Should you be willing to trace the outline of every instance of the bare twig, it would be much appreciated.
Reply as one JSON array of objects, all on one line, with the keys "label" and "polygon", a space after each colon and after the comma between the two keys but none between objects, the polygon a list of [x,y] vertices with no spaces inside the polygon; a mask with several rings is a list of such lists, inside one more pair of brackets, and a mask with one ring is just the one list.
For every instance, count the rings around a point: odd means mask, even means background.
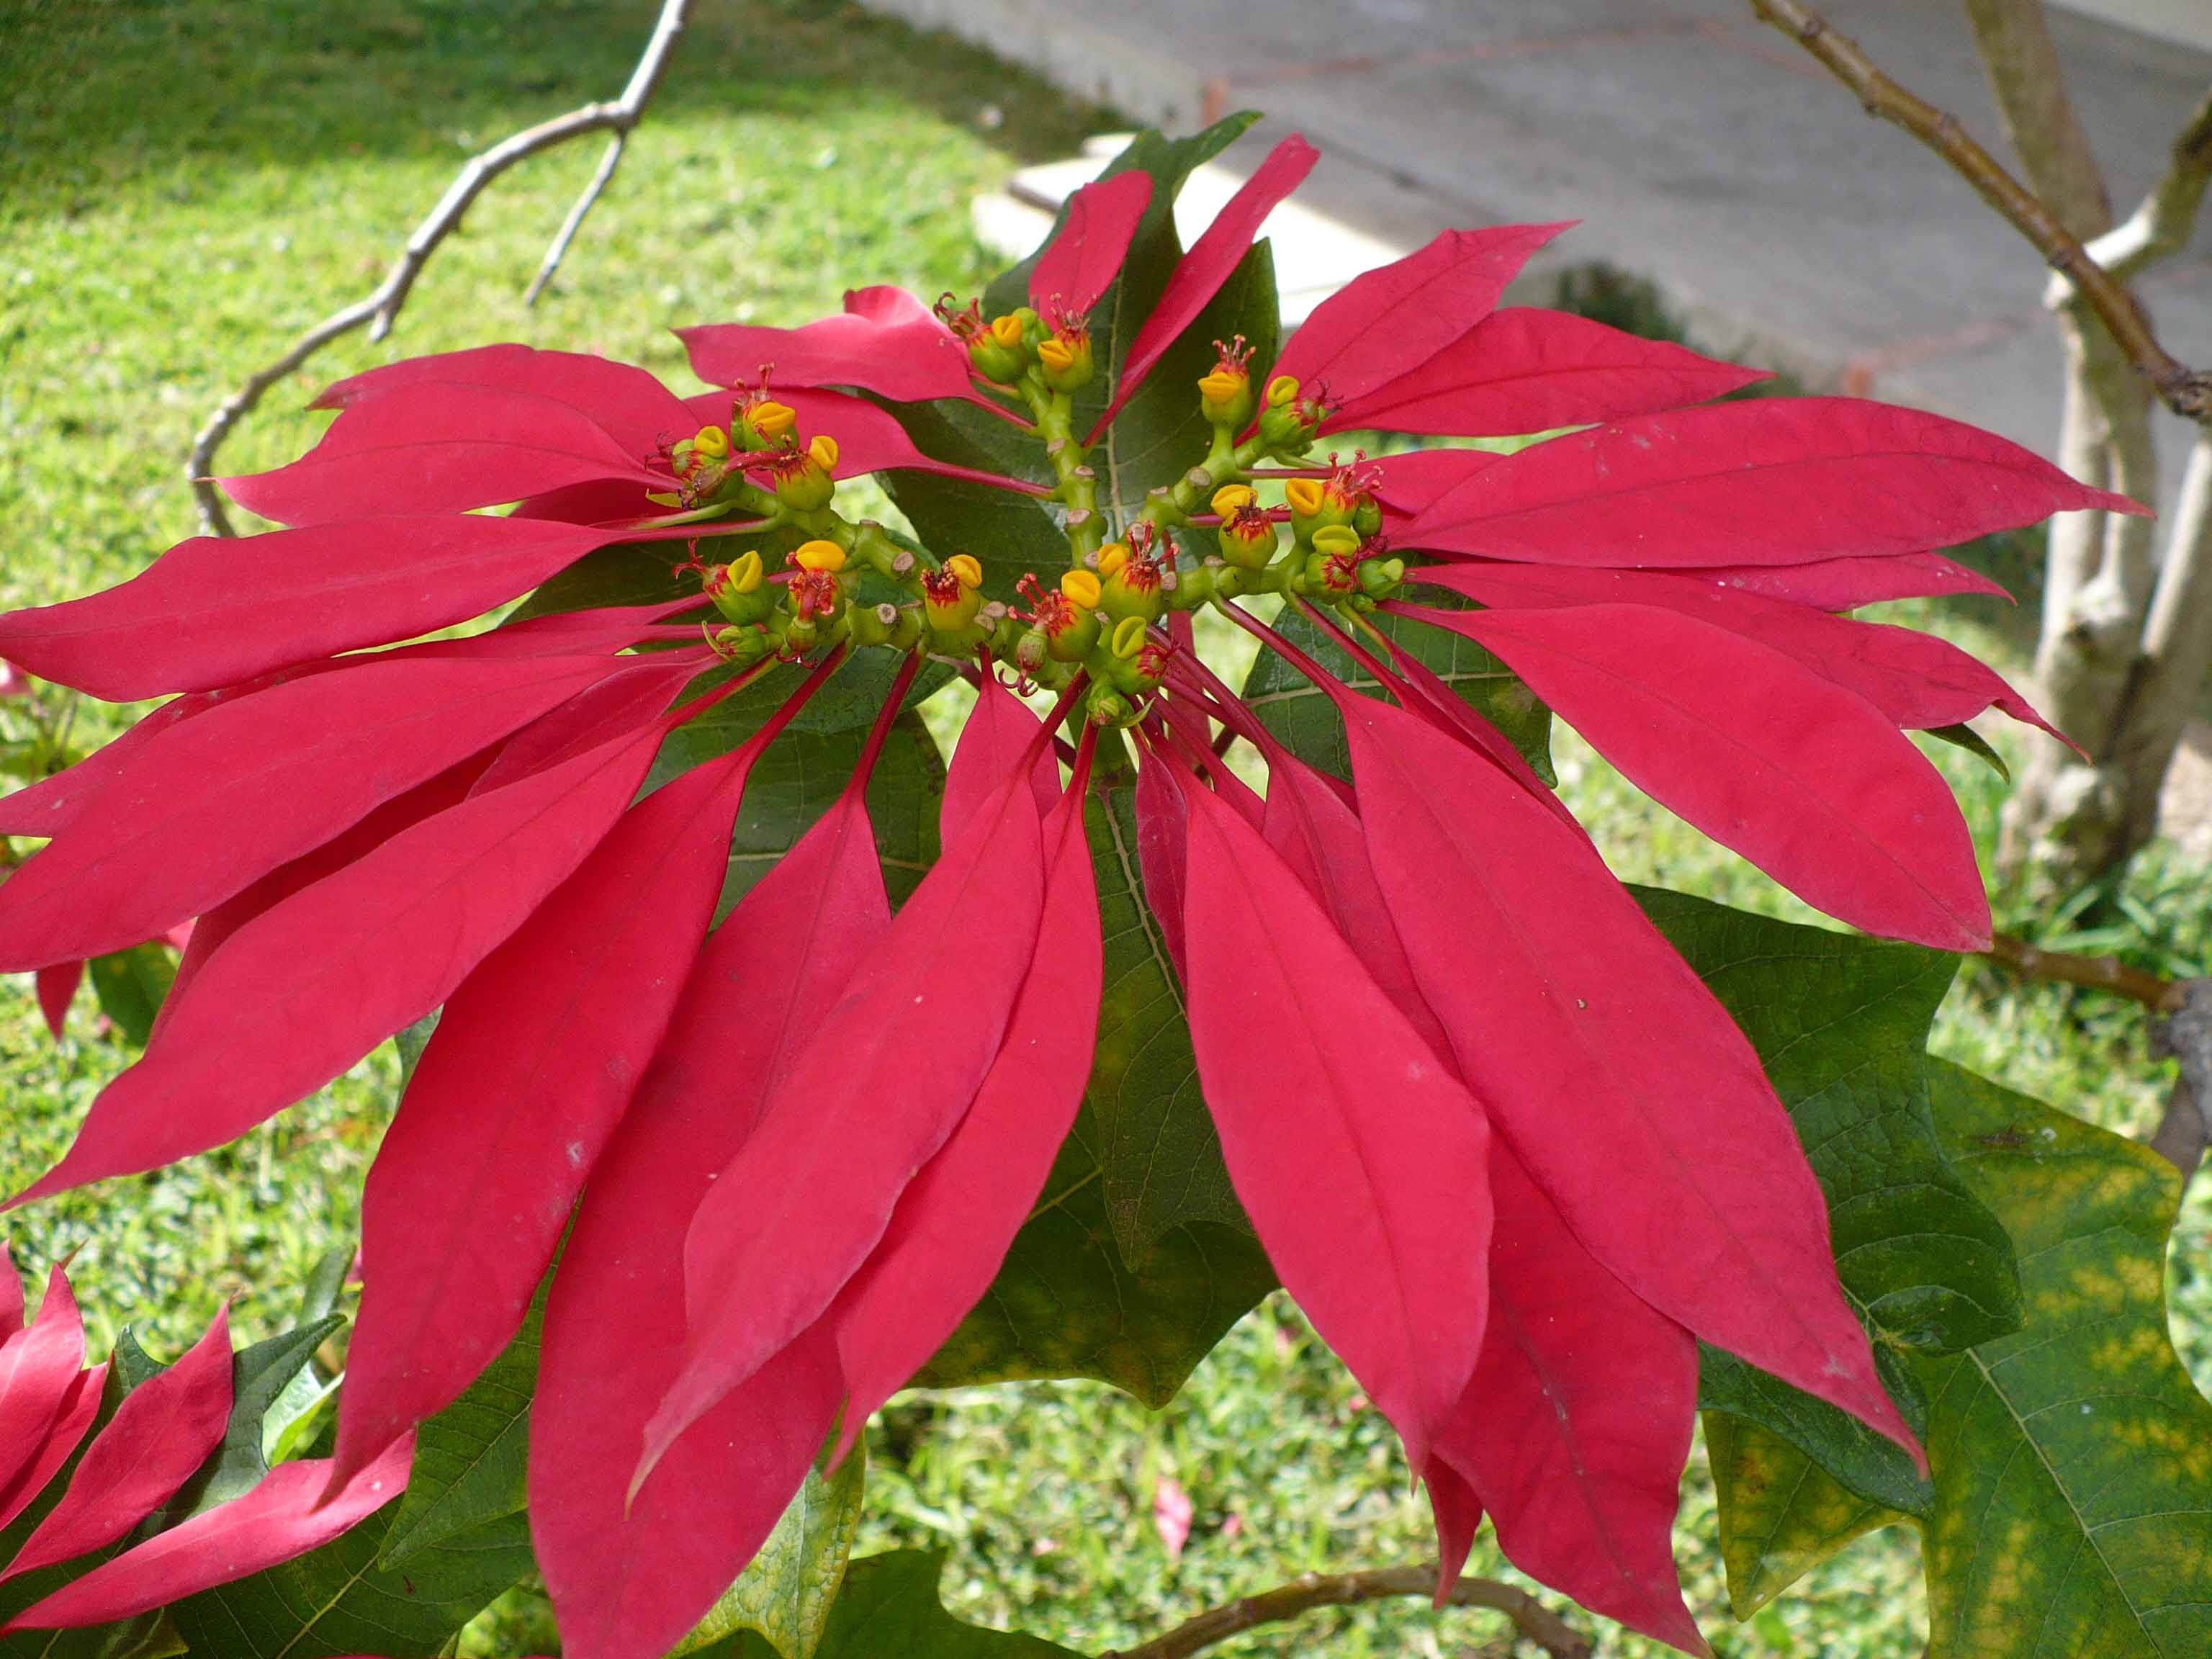
[{"label": "bare twig", "polygon": [[1753,14],[1795,40],[1858,96],[1868,113],[1901,127],[1941,156],[2041,253],[2047,264],[2073,283],[2128,357],[2171,409],[2194,421],[2212,422],[2212,375],[2193,370],[2167,354],[2126,287],[2105,270],[2035,194],[2019,182],[1965,131],[1956,117],[1923,100],[1887,76],[1853,42],[1801,0],[1748,0]]},{"label": "bare twig", "polygon": [[[1306,1573],[1286,1585],[1200,1613],[1164,1635],[1106,1659],[1182,1659],[1258,1626],[1285,1620],[1317,1608],[1354,1605],[1380,1599],[1434,1595],[1437,1570],[1432,1564],[1334,1575]],[[1589,1659],[1595,1650],[1592,1638],[1574,1630],[1532,1595],[1498,1581],[1470,1577],[1458,1579],[1444,1597],[1450,1606],[1489,1607],[1508,1614],[1518,1636],[1534,1644],[1554,1659]]]},{"label": "bare twig", "polygon": [[622,95],[615,100],[586,105],[518,132],[473,156],[464,165],[438,204],[417,226],[378,286],[366,296],[322,319],[293,342],[283,354],[248,377],[220,407],[195,438],[187,462],[187,472],[204,532],[225,536],[236,533],[210,474],[216,453],[232,431],[258,404],[265,393],[331,342],[368,324],[372,340],[385,338],[432,254],[494,178],[526,159],[572,139],[599,131],[616,134],[608,155],[562,226],[527,296],[535,301],[619,160],[623,142],[644,113],[688,15],[690,0],[663,0],[655,27]]},{"label": "bare twig", "polygon": [[2125,281],[2187,246],[2198,208],[2212,179],[2212,91],[2209,91],[2175,141],[2167,171],[2127,220],[2087,244],[2086,249],[2092,259],[2118,280]]},{"label": "bare twig", "polygon": [[2013,935],[1998,933],[1984,956],[2024,976],[2044,979],[2111,992],[2162,1012],[2172,1013],[2183,1006],[2184,985],[2130,967],[2112,957],[2089,957],[2059,951],[2046,951]]},{"label": "bare twig", "polygon": [[628,132],[619,131],[611,141],[592,179],[569,211],[525,294],[525,306],[532,307],[556,270],[583,220],[612,177],[625,151]]}]

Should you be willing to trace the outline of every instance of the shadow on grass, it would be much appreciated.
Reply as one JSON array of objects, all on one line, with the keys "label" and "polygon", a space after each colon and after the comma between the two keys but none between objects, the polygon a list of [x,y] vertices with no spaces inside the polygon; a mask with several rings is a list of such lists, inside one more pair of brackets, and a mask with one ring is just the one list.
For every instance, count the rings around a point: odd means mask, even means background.
[{"label": "shadow on grass", "polygon": [[[327,157],[374,154],[460,159],[498,137],[584,102],[617,95],[647,37],[658,7],[652,0],[74,0],[37,5],[0,17],[0,59],[9,65],[0,110],[0,217],[88,211],[125,180],[166,170],[190,191],[196,169],[295,166]],[[1042,81],[943,35],[916,33],[835,0],[709,0],[697,5],[656,98],[654,116],[677,122],[690,111],[768,110],[803,124],[828,101],[891,99],[930,108],[1022,162],[1068,153],[1084,136],[1114,123],[1109,112],[1074,104]]]}]

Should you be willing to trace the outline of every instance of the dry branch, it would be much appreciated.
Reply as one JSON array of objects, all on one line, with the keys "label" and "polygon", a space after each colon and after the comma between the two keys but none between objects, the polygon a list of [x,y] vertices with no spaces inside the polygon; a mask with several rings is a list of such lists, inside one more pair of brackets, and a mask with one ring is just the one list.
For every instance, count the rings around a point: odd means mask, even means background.
[{"label": "dry branch", "polygon": [[229,434],[270,390],[330,343],[368,324],[372,340],[385,338],[431,255],[459,223],[468,208],[495,177],[529,157],[580,137],[599,132],[614,133],[608,154],[564,222],[526,295],[533,302],[564,254],[580,224],[614,172],[627,137],[644,114],[690,9],[690,0],[663,0],[653,30],[620,98],[584,106],[520,131],[470,158],[428,215],[419,223],[378,286],[367,295],[325,318],[297,337],[282,355],[249,376],[222,404],[195,438],[186,465],[204,532],[225,536],[235,533],[210,474],[216,453]]},{"label": "dry branch", "polygon": [[2107,991],[2168,1014],[2182,1006],[2183,985],[2131,967],[2113,957],[2090,957],[2060,951],[2046,951],[2013,935],[1998,933],[1984,956],[2021,975]]},{"label": "dry branch", "polygon": [[2118,281],[2127,281],[2188,244],[2197,211],[2212,179],[2212,90],[2209,90],[2173,144],[2167,170],[2129,219],[2086,245],[2089,257]]},{"label": "dry branch", "polygon": [[[1432,1596],[1438,1572],[1434,1564],[1330,1575],[1309,1573],[1276,1589],[1201,1613],[1170,1632],[1121,1653],[1103,1656],[1103,1659],[1182,1659],[1259,1626],[1292,1619],[1313,1610],[1403,1596]],[[1554,1659],[1589,1659],[1595,1650],[1592,1639],[1573,1629],[1531,1595],[1497,1581],[1471,1577],[1459,1578],[1443,1597],[1449,1606],[1488,1607],[1508,1614],[1519,1638],[1533,1643]]]},{"label": "dry branch", "polygon": [[1792,38],[1856,94],[1869,114],[1902,128],[1942,157],[2040,252],[2048,264],[2073,284],[2128,357],[2171,409],[2193,421],[2212,423],[2212,375],[2193,370],[2167,354],[2125,285],[2107,272],[2037,196],[2008,173],[1964,128],[1956,117],[1919,99],[1881,70],[1855,42],[1835,29],[1819,12],[1796,0],[1748,0],[1754,15]]}]

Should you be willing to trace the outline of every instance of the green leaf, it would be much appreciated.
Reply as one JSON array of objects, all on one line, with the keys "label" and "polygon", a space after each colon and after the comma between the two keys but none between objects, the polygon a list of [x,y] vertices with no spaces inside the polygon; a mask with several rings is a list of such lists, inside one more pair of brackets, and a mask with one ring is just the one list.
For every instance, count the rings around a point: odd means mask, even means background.
[{"label": "green leaf", "polygon": [[1791,1443],[1749,1422],[1725,1413],[1711,1413],[1704,1418],[1705,1440],[1716,1483],[1719,1525],[1732,1613],[1738,1621],[1747,1620],[1808,1571],[1866,1534],[1907,1517],[1844,1488],[1817,1468]]},{"label": "green leaf", "polygon": [[505,1517],[522,1513],[526,1504],[529,1412],[537,1379],[544,1307],[550,1284],[550,1275],[533,1297],[520,1332],[459,1398],[421,1425],[408,1484],[382,1542],[379,1566],[396,1570],[430,1547]]},{"label": "green leaf", "polygon": [[[1923,1516],[1933,1506],[1933,1490],[1905,1450],[1849,1414],[1711,1346],[1700,1343],[1698,1404],[1710,1423],[1726,1416],[1760,1428],[1790,1444],[1846,1489],[1890,1509]],[[1916,1435],[1924,1425],[1924,1401],[1900,1358],[1879,1346],[1875,1352],[1877,1370]]]},{"label": "green leaf", "polygon": [[[1141,506],[1150,489],[1175,482],[1205,459],[1212,440],[1194,385],[1217,362],[1216,343],[1242,336],[1253,354],[1249,367],[1254,386],[1263,386],[1279,345],[1279,307],[1271,246],[1263,240],[1249,250],[1213,299],[1154,365],[1139,390],[1117,415],[1092,457],[1099,478],[1099,499],[1125,520]],[[1115,322],[1116,369],[1145,313],[1135,313]],[[1114,307],[1127,292],[1139,257],[1133,250],[1124,279],[1102,302],[1102,312]],[[1097,411],[1080,415],[1078,433],[1087,430]],[[1158,295],[1153,289],[1143,308],[1148,313]]]},{"label": "green leaf", "polygon": [[[308,1323],[326,1317],[335,1310],[348,1274],[358,1254],[356,1244],[349,1243],[337,1245],[319,1258],[310,1269],[303,1291],[299,1318]],[[416,1052],[419,1054],[422,1042],[416,1042]]]},{"label": "green leaf", "polygon": [[865,1485],[865,1452],[858,1446],[828,1478],[810,1468],[800,1489],[755,1558],[697,1627],[673,1651],[673,1656],[690,1654],[740,1631],[754,1631],[765,1638],[781,1659],[814,1659],[842,1583],[860,1518]]},{"label": "green leaf", "polygon": [[138,1343],[133,1328],[125,1327],[119,1334],[111,1353],[111,1372],[125,1395],[167,1369],[167,1365],[148,1354]]},{"label": "green leaf", "polygon": [[[718,922],[827,810],[851,778],[864,745],[865,732],[849,729],[833,732],[789,731],[768,748],[748,780],[743,805],[732,835],[729,868],[716,912]],[[888,890],[895,904],[904,901],[934,861],[939,851],[939,814],[945,772],[943,758],[918,714],[910,708],[894,723],[867,788],[866,800]]]},{"label": "green leaf", "polygon": [[1994,747],[1969,725],[1960,722],[1943,726],[1927,728],[1925,734],[1964,750],[1979,757],[2006,781],[2010,781],[2009,770],[2002,757]]},{"label": "green leaf", "polygon": [[1126,769],[1100,779],[1085,810],[1098,890],[1105,957],[1097,1055],[1085,1097],[1107,1212],[1124,1259],[1135,1263],[1166,1233],[1189,1222],[1219,1223],[1250,1231],[1223,1161],[1218,1135],[1200,1091],[1184,1000],[1156,919],[1144,896],[1138,854],[1133,783]]},{"label": "green leaf", "polygon": [[87,973],[100,1009],[130,1043],[142,1048],[149,1039],[153,1024],[178,969],[176,954],[165,944],[151,942],[91,959]]},{"label": "green leaf", "polygon": [[[945,1557],[937,1552],[899,1551],[852,1561],[814,1659],[1079,1659],[1071,1650],[1032,1636],[994,1631],[962,1622],[945,1612],[939,1597]],[[766,1659],[770,1649],[757,1636],[747,1632],[721,1652]]]},{"label": "green leaf", "polygon": [[[907,470],[882,474],[880,480],[924,545],[941,557],[964,551],[979,560],[984,568],[986,591],[995,599],[1012,601],[1022,574],[1057,571],[1066,567],[1069,546],[1055,507],[1030,495],[938,474]],[[885,404],[922,452],[941,461],[1051,486],[1057,481],[1037,439],[967,403],[943,401],[930,404]]]},{"label": "green leaf", "polygon": [[1920,1362],[1931,1404],[1928,1447],[1936,1479],[1936,1509],[1924,1528],[1930,1600],[1930,1659],[2195,1659],[2212,1646],[2212,1407],[2195,1389],[2172,1348],[2163,1297],[2164,1258],[2179,1197],[2176,1172],[2148,1149],[1939,1061],[1930,1068],[1934,1115],[1956,1166],[1974,1192],[2003,1219],[2018,1249],[2027,1316],[2021,1330],[1953,1358]]},{"label": "green leaf", "polygon": [[395,1034],[392,1040],[400,1062],[399,1094],[403,1094],[442,1015],[442,1006],[430,1011]]},{"label": "green leaf", "polygon": [[1195,1219],[1169,1228],[1129,1265],[1109,1222],[1097,1158],[1096,1118],[1087,1106],[1064,1145],[1038,1206],[1021,1229],[989,1291],[917,1378],[916,1386],[946,1387],[1005,1381],[1086,1376],[1114,1384],[1154,1408],[1171,1400],[1198,1363],[1241,1316],[1276,1286],[1273,1273],[1255,1239],[1242,1226]]},{"label": "green leaf", "polygon": [[[1407,618],[1377,613],[1369,620],[1450,684],[1463,700],[1507,738],[1546,783],[1556,784],[1550,754],[1551,711],[1501,661],[1469,639]],[[1328,699],[1279,653],[1263,647],[1246,679],[1241,694],[1278,739],[1305,763],[1340,777],[1350,777],[1350,760],[1342,724]],[[1286,611],[1273,624],[1285,638],[1308,653],[1349,687],[1371,697],[1382,696],[1379,683],[1329,638],[1301,617]]]},{"label": "green leaf", "polygon": [[304,1370],[293,1378],[264,1422],[264,1455],[270,1467],[308,1455],[321,1431],[331,1425],[324,1414],[337,1395],[342,1378],[319,1382],[312,1370]]},{"label": "green leaf", "polygon": [[392,1504],[319,1549],[283,1564],[173,1603],[170,1615],[191,1653],[231,1659],[336,1659],[339,1656],[384,1656],[415,1659],[440,1650],[483,1607],[533,1570],[526,1516],[513,1516],[422,1549],[401,1569],[379,1569],[378,1553],[398,1510]]},{"label": "green leaf", "polygon": [[173,1525],[247,1492],[269,1471],[265,1453],[266,1422],[289,1389],[305,1374],[317,1349],[347,1322],[342,1316],[332,1314],[311,1324],[270,1338],[236,1352],[233,1358],[233,1407],[222,1443],[205,1465],[185,1482],[164,1511],[163,1526]]}]

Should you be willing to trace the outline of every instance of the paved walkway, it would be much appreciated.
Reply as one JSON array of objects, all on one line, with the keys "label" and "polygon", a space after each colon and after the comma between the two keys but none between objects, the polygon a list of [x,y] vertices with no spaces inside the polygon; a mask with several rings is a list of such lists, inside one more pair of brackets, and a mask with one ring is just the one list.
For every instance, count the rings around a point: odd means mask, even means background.
[{"label": "paved walkway", "polygon": [[[1220,194],[1284,131],[1301,129],[1325,150],[1301,220],[1273,225],[1285,285],[1307,303],[1334,283],[1451,225],[1580,216],[1526,294],[1536,300],[1560,266],[1598,259],[1652,282],[1699,345],[1792,370],[1814,386],[1921,404],[1965,417],[2047,451],[2056,437],[2061,368],[2034,254],[1958,179],[1905,135],[1867,118],[1850,94],[1737,0],[1116,0],[1108,8],[1065,0],[868,0],[880,9],[967,34],[1148,121],[1187,132],[1215,112],[1256,106],[1268,117],[1204,185]],[[2124,212],[2158,173],[2174,131],[2212,79],[2212,55],[2060,12],[2053,20],[2082,115]],[[1831,0],[1827,14],[1913,90],[1959,114],[1994,149],[2002,136],[1956,0]],[[2169,349],[2185,361],[2212,362],[2212,215],[2194,245],[2142,285]],[[1083,163],[1025,174],[1012,195],[1049,204],[1088,175]],[[1013,203],[994,203],[978,216],[1017,243],[1036,238]],[[2186,431],[2167,420],[2168,480],[2177,476]]]}]

